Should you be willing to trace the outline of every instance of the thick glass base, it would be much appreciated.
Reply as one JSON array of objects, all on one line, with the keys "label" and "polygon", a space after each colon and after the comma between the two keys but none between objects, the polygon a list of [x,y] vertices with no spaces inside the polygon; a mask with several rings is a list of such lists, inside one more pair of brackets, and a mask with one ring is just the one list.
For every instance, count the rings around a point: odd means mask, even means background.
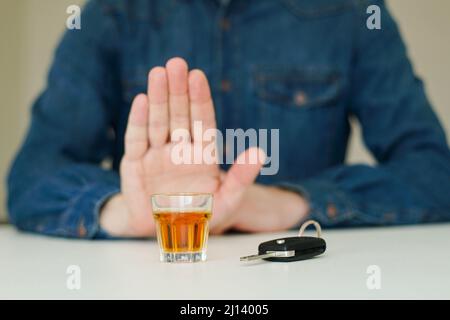
[{"label": "thick glass base", "polygon": [[183,252],[179,253],[161,252],[160,254],[160,258],[161,262],[186,262],[184,263],[196,262],[205,261],[206,259],[206,252]]}]

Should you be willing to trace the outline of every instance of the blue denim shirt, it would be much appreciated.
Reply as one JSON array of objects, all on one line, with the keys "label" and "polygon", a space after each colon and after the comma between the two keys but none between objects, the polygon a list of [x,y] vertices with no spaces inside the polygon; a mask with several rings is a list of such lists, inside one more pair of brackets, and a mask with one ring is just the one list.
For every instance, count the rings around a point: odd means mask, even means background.
[{"label": "blue denim shirt", "polygon": [[[185,57],[191,67],[204,70],[211,83],[219,128],[280,128],[280,165],[278,175],[258,177],[260,183],[283,186],[299,192],[310,200],[310,216],[326,227],[407,224],[450,220],[450,153],[443,130],[426,97],[422,83],[414,74],[397,27],[382,1],[346,0],[253,0],[249,1],[187,0],[132,1],[98,0],[87,3],[81,17],[81,30],[67,30],[57,50],[49,74],[47,87],[34,104],[30,129],[10,171],[8,204],[11,222],[22,230],[60,236],[92,238],[108,236],[99,228],[99,211],[107,199],[120,190],[118,167],[123,154],[124,132],[132,98],[138,93],[145,92],[148,70],[175,56]],[[365,143],[378,162],[376,166],[344,164],[352,117],[361,123]],[[381,30],[369,30],[366,25],[368,4],[377,4],[381,9]],[[105,159],[112,159],[112,170],[101,166]]]}]

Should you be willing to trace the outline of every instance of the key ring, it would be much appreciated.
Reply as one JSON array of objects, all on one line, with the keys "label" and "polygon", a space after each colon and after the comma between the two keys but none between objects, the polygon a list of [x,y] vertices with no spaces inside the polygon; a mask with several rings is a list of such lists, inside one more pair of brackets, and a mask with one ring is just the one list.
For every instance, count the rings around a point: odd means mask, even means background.
[{"label": "key ring", "polygon": [[314,226],[316,230],[316,235],[319,239],[321,236],[321,227],[319,223],[317,221],[313,220],[309,220],[305,222],[301,225],[299,232],[299,237],[302,237],[305,230],[308,226],[313,225],[315,225]]}]

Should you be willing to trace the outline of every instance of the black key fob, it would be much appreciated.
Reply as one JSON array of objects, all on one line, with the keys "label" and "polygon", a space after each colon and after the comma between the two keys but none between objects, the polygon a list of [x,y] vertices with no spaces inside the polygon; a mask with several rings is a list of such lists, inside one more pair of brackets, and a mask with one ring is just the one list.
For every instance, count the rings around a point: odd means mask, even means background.
[{"label": "black key fob", "polygon": [[[299,231],[299,236],[283,238],[273,240],[261,243],[258,247],[258,254],[248,256],[244,256],[239,259],[242,261],[252,261],[262,259],[269,261],[280,262],[287,262],[303,260],[312,258],[325,252],[326,248],[326,244],[325,240],[321,238],[321,228],[319,223],[313,220],[309,220],[303,223]],[[303,236],[304,230],[310,225],[314,225],[317,233],[317,237],[313,237]]]},{"label": "black key fob", "polygon": [[[294,236],[296,237],[281,238],[261,243],[258,248],[258,255],[267,257],[262,257],[263,260],[278,262],[288,262],[308,259],[324,253],[326,249],[326,243],[324,239],[316,237],[302,236]],[[285,255],[279,254],[273,256],[267,255],[272,253],[285,252]]]}]

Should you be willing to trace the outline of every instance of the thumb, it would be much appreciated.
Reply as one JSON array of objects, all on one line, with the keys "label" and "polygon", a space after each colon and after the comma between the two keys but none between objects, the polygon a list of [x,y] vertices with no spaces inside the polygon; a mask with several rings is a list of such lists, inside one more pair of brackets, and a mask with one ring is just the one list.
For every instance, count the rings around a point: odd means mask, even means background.
[{"label": "thumb", "polygon": [[239,155],[235,162],[226,174],[219,195],[227,197],[227,202],[231,204],[239,201],[246,188],[252,184],[258,175],[266,159],[266,153],[261,149],[256,147],[252,147]]}]

